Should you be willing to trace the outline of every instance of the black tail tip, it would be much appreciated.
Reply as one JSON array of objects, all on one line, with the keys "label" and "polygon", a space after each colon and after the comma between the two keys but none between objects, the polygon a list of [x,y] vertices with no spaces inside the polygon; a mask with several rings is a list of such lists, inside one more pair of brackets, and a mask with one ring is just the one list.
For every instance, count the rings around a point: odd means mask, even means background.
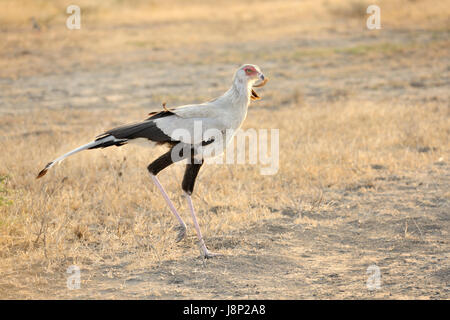
[{"label": "black tail tip", "polygon": [[36,179],[38,179],[42,177],[47,173],[48,169],[44,168],[46,169],[41,170],[37,176],[36,175]]},{"label": "black tail tip", "polygon": [[42,177],[47,173],[48,169],[53,163],[54,162],[51,162],[47,164],[44,169],[39,172],[36,178],[37,179],[41,178]]}]

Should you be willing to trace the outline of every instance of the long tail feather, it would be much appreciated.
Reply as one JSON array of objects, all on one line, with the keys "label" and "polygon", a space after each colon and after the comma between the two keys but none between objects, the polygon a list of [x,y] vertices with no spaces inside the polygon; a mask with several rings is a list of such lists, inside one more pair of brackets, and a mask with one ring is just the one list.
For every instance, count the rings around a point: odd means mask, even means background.
[{"label": "long tail feather", "polygon": [[40,171],[37,176],[36,179],[40,178],[46,174],[48,170],[56,164],[60,163],[66,158],[72,155],[84,150],[98,148],[105,147],[113,145],[120,145],[125,143],[125,139],[117,139],[113,136],[110,135],[103,138],[99,139],[79,147],[67,153],[48,163],[43,170]]}]

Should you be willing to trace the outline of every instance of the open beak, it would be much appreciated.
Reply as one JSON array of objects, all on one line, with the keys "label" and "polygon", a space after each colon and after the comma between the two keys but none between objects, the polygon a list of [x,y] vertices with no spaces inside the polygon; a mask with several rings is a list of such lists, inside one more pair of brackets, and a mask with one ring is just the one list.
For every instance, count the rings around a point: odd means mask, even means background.
[{"label": "open beak", "polygon": [[[270,79],[263,77],[265,76],[261,73],[259,76],[259,77],[261,81],[253,86],[253,88],[260,87],[264,86],[268,81]],[[251,99],[253,100],[257,100],[261,99],[257,93],[252,89],[251,95]]]}]

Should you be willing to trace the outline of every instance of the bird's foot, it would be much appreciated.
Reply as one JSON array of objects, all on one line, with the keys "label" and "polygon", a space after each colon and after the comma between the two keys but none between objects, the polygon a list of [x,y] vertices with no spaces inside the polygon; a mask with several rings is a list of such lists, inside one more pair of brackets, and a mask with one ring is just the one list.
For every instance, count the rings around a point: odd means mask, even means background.
[{"label": "bird's foot", "polygon": [[203,259],[208,259],[221,256],[223,255],[221,254],[209,252],[206,253],[204,253],[203,257],[205,258]]},{"label": "bird's foot", "polygon": [[222,256],[221,254],[215,253],[210,252],[205,246],[201,251],[202,251],[202,255],[204,259],[209,259],[215,257]]},{"label": "bird's foot", "polygon": [[176,230],[178,230],[178,233],[175,241],[177,242],[177,243],[181,241],[185,238],[186,234],[186,229],[187,231],[186,225],[184,225],[180,224],[177,228],[176,226]]}]

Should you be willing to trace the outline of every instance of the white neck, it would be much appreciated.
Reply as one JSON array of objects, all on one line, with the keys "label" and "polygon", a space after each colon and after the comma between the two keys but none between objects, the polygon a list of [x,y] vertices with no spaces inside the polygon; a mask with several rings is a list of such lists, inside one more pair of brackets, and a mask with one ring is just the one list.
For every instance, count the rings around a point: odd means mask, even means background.
[{"label": "white neck", "polygon": [[233,83],[229,90],[224,94],[224,97],[231,100],[232,105],[236,105],[240,106],[245,105],[246,108],[249,105],[251,93],[251,89],[254,82],[248,81],[248,82],[238,78],[234,78]]}]

